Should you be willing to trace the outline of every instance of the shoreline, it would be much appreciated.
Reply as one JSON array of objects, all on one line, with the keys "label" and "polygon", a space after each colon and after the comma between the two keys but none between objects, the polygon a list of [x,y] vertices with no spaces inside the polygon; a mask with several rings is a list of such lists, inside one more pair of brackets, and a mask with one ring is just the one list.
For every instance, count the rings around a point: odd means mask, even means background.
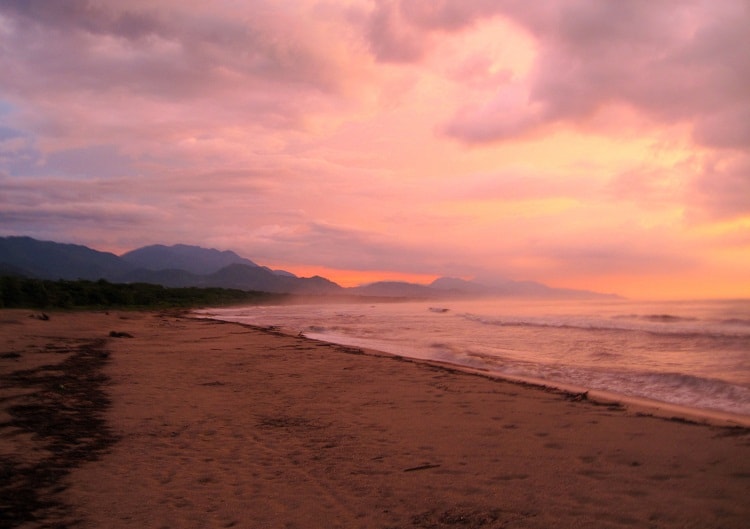
[{"label": "shoreline", "polygon": [[365,354],[385,357],[402,358],[409,361],[430,365],[468,374],[472,374],[538,388],[544,390],[558,391],[573,398],[590,401],[600,405],[621,405],[631,413],[647,415],[669,420],[682,420],[701,424],[732,427],[750,428],[750,415],[745,415],[716,410],[697,408],[641,397],[627,395],[605,390],[593,389],[574,384],[550,381],[538,378],[509,375],[486,369],[477,368],[444,361],[412,357],[365,347],[354,346],[308,337],[303,334],[285,330],[276,326],[265,326],[226,320],[188,311],[184,317],[200,320],[209,320],[235,324],[266,332],[272,332],[291,337],[298,337],[315,342],[330,344],[346,348],[360,350]]},{"label": "shoreline", "polygon": [[[51,390],[68,397],[67,383],[51,379],[52,385],[30,390],[17,384],[0,385],[0,451],[4,460],[37,465],[39,473],[64,471],[53,485],[37,488],[41,504],[29,504],[25,525],[0,518],[2,527],[78,526],[82,528],[179,527],[230,527],[380,529],[451,529],[458,527],[537,529],[545,528],[706,527],[745,528],[750,512],[746,499],[750,478],[750,429],[671,420],[630,413],[621,406],[603,405],[568,394],[411,359],[288,335],[275,330],[169,312],[50,313],[47,322],[28,317],[28,311],[0,311],[0,374],[5,382],[36,368],[53,375],[84,344],[100,343],[94,373],[81,378],[82,388],[101,388],[108,400],[91,402],[105,404],[95,430],[113,441],[99,450],[88,439],[92,432],[71,444],[80,456],[71,464],[41,436],[7,422],[8,408],[34,399],[61,418],[85,404],[49,399]],[[2,490],[13,491],[15,475],[2,473]]]}]

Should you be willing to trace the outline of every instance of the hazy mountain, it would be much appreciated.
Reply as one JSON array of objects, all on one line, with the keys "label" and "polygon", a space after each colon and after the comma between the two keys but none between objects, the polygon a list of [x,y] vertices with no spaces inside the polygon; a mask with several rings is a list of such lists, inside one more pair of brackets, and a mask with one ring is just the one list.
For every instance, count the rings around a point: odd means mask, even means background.
[{"label": "hazy mountain", "polygon": [[274,270],[264,266],[261,267],[271,272],[276,275],[294,278],[299,277],[294,274],[290,272],[284,270],[280,270],[278,269]]},{"label": "hazy mountain", "polygon": [[47,279],[114,279],[128,272],[132,267],[117,256],[111,253],[97,251],[81,245],[65,244],[47,241],[41,241],[28,237],[5,237],[0,239],[0,263],[18,270],[27,272],[31,276]]},{"label": "hazy mountain", "polygon": [[0,275],[23,275],[44,279],[105,279],[115,282],[140,282],[158,284],[171,287],[218,287],[281,293],[291,293],[315,295],[346,295],[418,299],[459,298],[500,296],[515,297],[572,298],[617,297],[587,291],[551,288],[543,284],[529,281],[493,280],[491,284],[446,277],[437,279],[429,285],[387,281],[346,289],[323,277],[299,278],[287,272],[270,270],[232,252],[185,245],[166,246],[162,245],[147,246],[127,253],[120,257],[110,253],[96,251],[84,246],[36,240],[29,237],[0,237]]},{"label": "hazy mountain", "polygon": [[488,289],[485,285],[478,284],[474,282],[464,280],[459,278],[446,277],[442,277],[433,281],[429,287],[446,292],[452,292],[458,294],[475,294],[477,295],[486,294]]},{"label": "hazy mountain", "polygon": [[437,279],[430,284],[431,288],[437,289],[454,296],[465,297],[529,297],[552,298],[578,298],[619,297],[611,294],[603,294],[585,290],[580,290],[557,288],[550,287],[541,283],[529,281],[496,280],[488,284],[475,281],[469,281],[457,278],[442,277]]},{"label": "hazy mountain", "polygon": [[445,293],[428,286],[404,282],[388,281],[383,281],[347,289],[349,293],[364,296],[386,297],[407,298],[429,298],[444,297]]},{"label": "hazy mountain", "polygon": [[221,251],[214,249],[208,249],[197,246],[178,244],[173,246],[157,245],[146,246],[123,254],[121,258],[135,267],[150,270],[160,270],[177,269],[200,275],[210,274],[232,264],[241,264],[254,267],[259,267],[256,263],[241,257],[232,251]]},{"label": "hazy mountain", "polygon": [[268,292],[318,294],[335,294],[345,292],[342,287],[324,278],[317,276],[310,278],[302,278],[286,276],[277,274],[264,267],[253,267],[241,264],[233,264],[203,278],[203,283],[199,286],[210,286],[228,288],[236,288],[246,290],[259,290]]},{"label": "hazy mountain", "polygon": [[365,296],[395,297],[408,298],[430,299],[494,297],[525,297],[570,299],[575,298],[614,297],[610,295],[581,290],[553,288],[543,284],[531,281],[517,281],[505,280],[489,285],[473,281],[469,281],[458,278],[442,277],[435,280],[430,285],[423,285],[401,282],[379,282],[359,287],[348,289],[352,293]]}]

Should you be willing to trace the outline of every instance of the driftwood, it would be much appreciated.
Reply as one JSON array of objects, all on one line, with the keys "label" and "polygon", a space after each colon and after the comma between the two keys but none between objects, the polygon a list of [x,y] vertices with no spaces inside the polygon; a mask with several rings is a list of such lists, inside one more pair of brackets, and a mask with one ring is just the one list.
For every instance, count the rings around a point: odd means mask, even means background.
[{"label": "driftwood", "polygon": [[403,472],[410,472],[429,469],[440,467],[440,464],[425,464],[420,466],[412,467],[403,470]]}]

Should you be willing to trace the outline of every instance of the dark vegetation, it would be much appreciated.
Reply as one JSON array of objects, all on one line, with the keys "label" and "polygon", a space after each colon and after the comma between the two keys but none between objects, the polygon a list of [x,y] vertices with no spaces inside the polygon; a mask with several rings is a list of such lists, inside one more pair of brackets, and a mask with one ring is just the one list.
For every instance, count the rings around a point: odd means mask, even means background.
[{"label": "dark vegetation", "polygon": [[146,283],[131,283],[127,284],[111,283],[105,280],[92,281],[86,280],[53,280],[34,279],[9,275],[0,277],[0,308],[72,309],[77,308],[159,308],[213,306],[279,301],[284,295],[222,288],[200,288],[196,287],[172,288]]}]

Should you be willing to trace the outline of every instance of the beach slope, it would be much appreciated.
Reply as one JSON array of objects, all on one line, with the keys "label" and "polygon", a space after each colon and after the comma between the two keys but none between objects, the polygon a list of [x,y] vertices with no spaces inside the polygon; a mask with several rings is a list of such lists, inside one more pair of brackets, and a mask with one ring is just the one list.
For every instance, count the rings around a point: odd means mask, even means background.
[{"label": "beach slope", "polygon": [[747,428],[715,426],[644,416],[622,406],[598,404],[566,394],[421,363],[244,326],[165,313],[52,313],[47,321],[23,311],[0,311],[0,453],[3,463],[0,487],[0,527],[76,526],[86,528],[174,527],[333,528],[532,528],[705,527],[746,528],[750,517],[750,432]]}]

